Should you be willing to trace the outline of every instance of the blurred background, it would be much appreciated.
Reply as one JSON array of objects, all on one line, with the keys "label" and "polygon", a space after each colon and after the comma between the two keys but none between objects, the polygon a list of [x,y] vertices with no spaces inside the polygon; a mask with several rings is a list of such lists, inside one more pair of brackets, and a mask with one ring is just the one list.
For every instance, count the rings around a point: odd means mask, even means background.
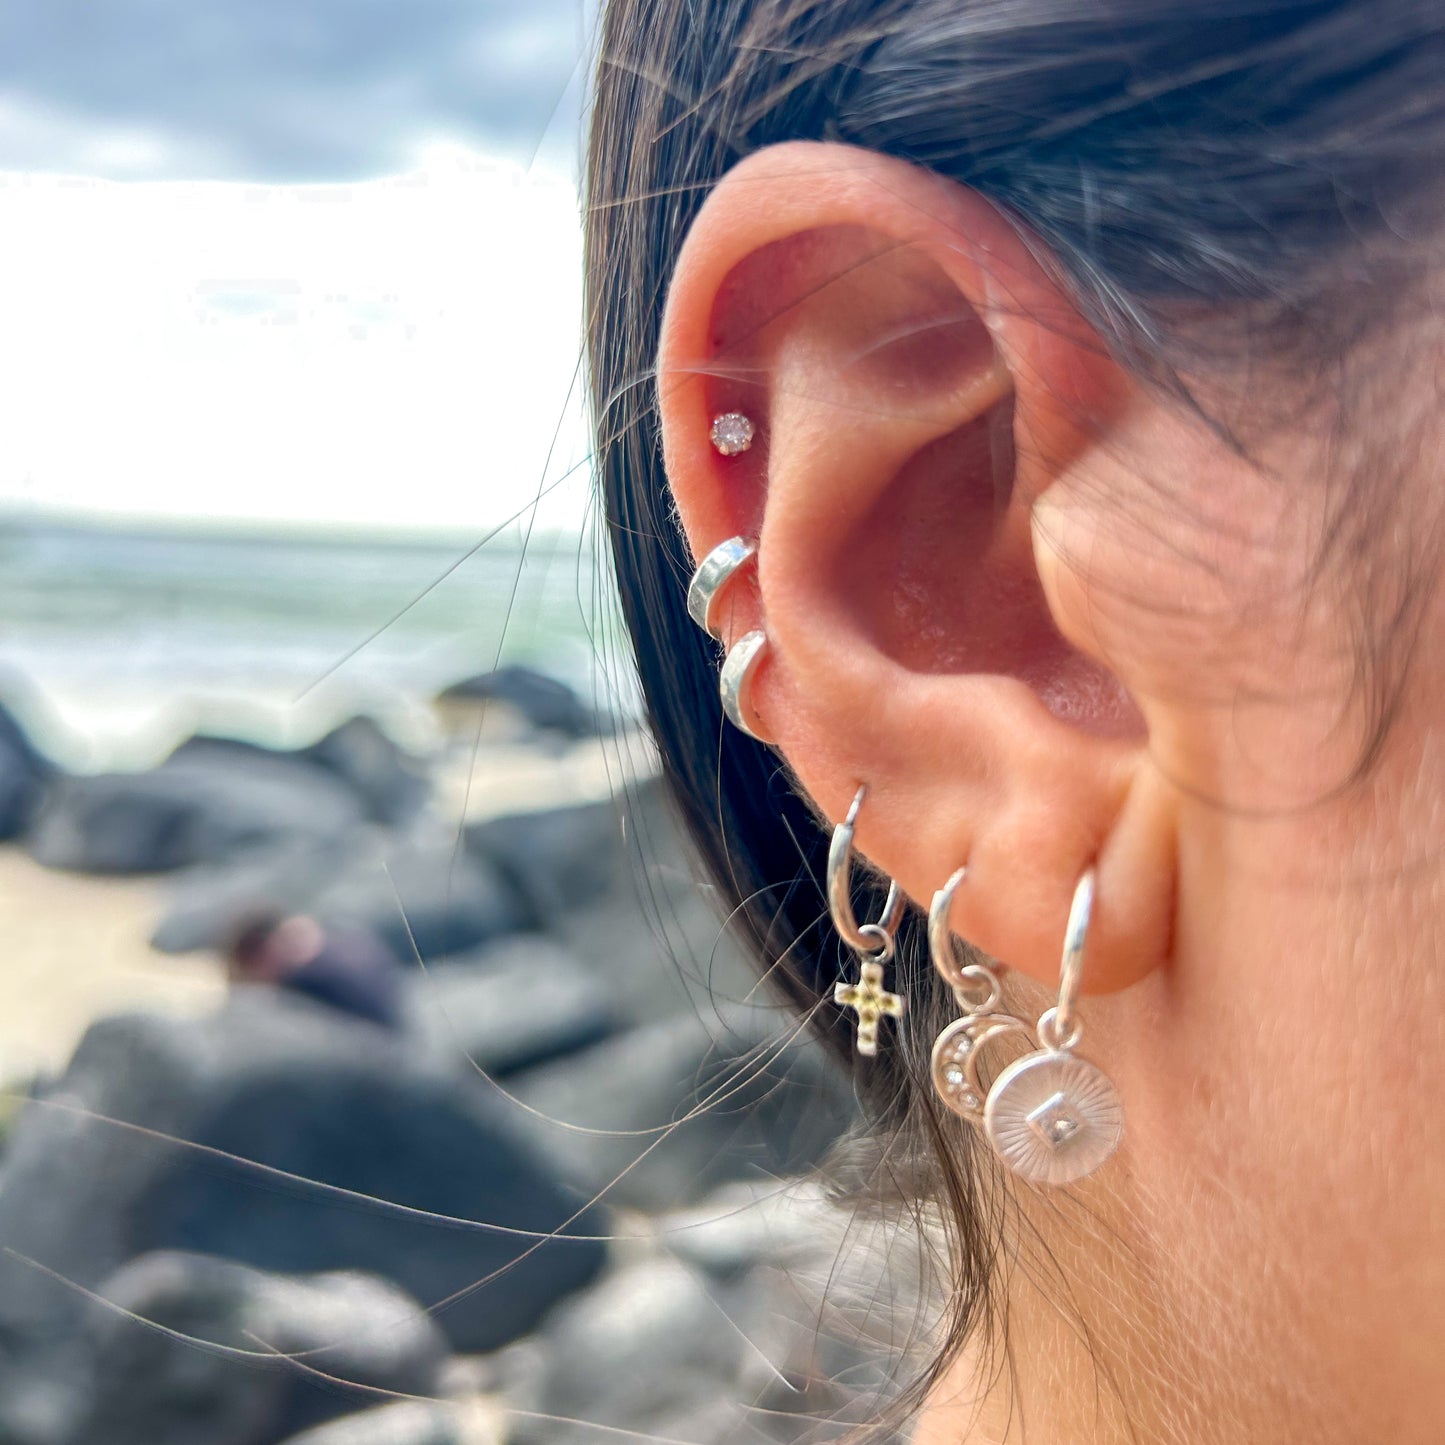
[{"label": "blurred background", "polygon": [[499,1445],[508,1442],[830,1440],[878,1409],[909,1271],[878,1268],[870,1226],[829,1207],[830,1150],[855,1121],[851,1089],[766,996],[700,884],[657,783],[600,546],[580,385],[581,279],[578,166],[593,13],[575,0],[50,0],[0,8],[0,1115],[0,1445]]}]

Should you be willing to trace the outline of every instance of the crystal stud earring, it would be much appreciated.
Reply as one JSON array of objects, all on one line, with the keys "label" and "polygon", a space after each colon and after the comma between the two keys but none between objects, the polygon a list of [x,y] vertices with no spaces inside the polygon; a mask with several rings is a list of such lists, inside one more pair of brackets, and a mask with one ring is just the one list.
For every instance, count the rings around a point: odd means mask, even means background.
[{"label": "crystal stud earring", "polygon": [[746,415],[736,412],[728,412],[715,417],[711,425],[710,438],[713,446],[724,456],[734,456],[747,451],[751,447],[754,436],[754,425]]}]

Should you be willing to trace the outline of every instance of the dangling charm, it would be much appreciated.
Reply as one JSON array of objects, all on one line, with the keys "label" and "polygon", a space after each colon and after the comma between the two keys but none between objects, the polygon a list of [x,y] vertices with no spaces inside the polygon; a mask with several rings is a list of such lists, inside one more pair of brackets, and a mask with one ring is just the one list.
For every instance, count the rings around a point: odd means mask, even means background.
[{"label": "dangling charm", "polygon": [[866,786],[860,787],[844,821],[835,828],[828,859],[827,889],[830,912],[837,933],[861,957],[860,978],[855,984],[840,980],[834,988],[834,1003],[854,1010],[858,1015],[857,1050],[861,1056],[876,1056],[878,1024],[883,1016],[902,1017],[907,1001],[884,987],[885,967],[893,957],[896,934],[907,903],[897,885],[891,881],[882,918],[876,923],[858,924],[851,904],[850,887],[852,845],[855,823],[866,793]]},{"label": "dangling charm", "polygon": [[1066,931],[1058,1004],[1039,1017],[1038,1036],[1043,1047],[1008,1066],[995,1081],[986,1099],[984,1128],[997,1154],[1016,1174],[1032,1183],[1046,1185],[1070,1184],[1094,1172],[1115,1151],[1123,1132],[1123,1109],[1113,1083],[1097,1066],[1073,1054],[1084,1032],[1076,1010],[1096,877],[1092,868],[1085,872],[1076,890]]},{"label": "dangling charm", "polygon": [[983,1045],[1008,1033],[1021,1033],[1031,1046],[1037,1047],[1026,1024],[1011,1015],[997,1011],[1002,992],[997,975],[983,963],[959,964],[947,920],[955,891],[968,872],[960,867],[934,896],[929,914],[928,941],[933,965],[952,989],[963,1016],[945,1028],[936,1039],[931,1055],[931,1074],[936,1092],[946,1107],[974,1125],[982,1125],[988,1091],[977,1072]]},{"label": "dangling charm", "polygon": [[[860,980],[856,983],[838,982],[835,986],[833,1002],[856,1011],[858,1018],[856,1048],[860,1055],[871,1057],[876,1055],[878,1023],[883,1015],[901,1017],[905,1009],[905,1001],[901,996],[888,991],[883,985],[885,964],[892,955],[892,940],[874,953],[861,959]],[[878,927],[871,924],[862,926],[870,930]]]}]

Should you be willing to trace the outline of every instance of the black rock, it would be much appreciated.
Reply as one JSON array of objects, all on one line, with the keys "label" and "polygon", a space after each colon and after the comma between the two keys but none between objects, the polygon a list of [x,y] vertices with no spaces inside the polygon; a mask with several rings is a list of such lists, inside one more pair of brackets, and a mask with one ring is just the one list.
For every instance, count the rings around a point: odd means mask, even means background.
[{"label": "black rock", "polygon": [[180,749],[160,767],[147,772],[65,777],[51,790],[31,829],[27,845],[34,856],[45,865],[95,873],[155,873],[221,859],[257,845],[287,839],[332,837],[356,830],[366,819],[358,793],[334,774],[309,762],[244,746],[197,743]]},{"label": "black rock", "polygon": [[798,1175],[812,1168],[857,1118],[856,1102],[846,1079],[817,1044],[795,1037],[792,1025],[762,1009],[732,1012],[732,1027],[716,1017],[711,1032],[698,1017],[686,1015],[638,1027],[576,1055],[512,1077],[508,1089],[539,1115],[531,1131],[560,1174],[588,1197],[604,1193],[607,1201],[651,1211],[692,1203],[727,1181]]},{"label": "black rock", "polygon": [[170,905],[150,941],[165,953],[222,947],[240,919],[263,909],[310,913],[327,924],[377,932],[400,961],[412,963],[418,949],[427,963],[511,933],[526,923],[528,914],[511,888],[485,860],[455,848],[449,832],[404,835],[364,831],[348,836],[284,839],[241,853],[218,864],[190,869],[175,882]]},{"label": "black rock", "polygon": [[625,813],[618,802],[607,801],[501,816],[467,826],[465,837],[467,851],[502,872],[528,908],[534,927],[554,927],[557,920],[635,883],[635,876],[628,872],[628,846],[624,826]]},{"label": "black rock", "polygon": [[[539,1420],[518,1412],[508,1438],[517,1445],[568,1445],[598,1438],[602,1432],[635,1431],[643,1437],[725,1442],[742,1438],[740,1401],[745,1352],[769,1349],[768,1298],[753,1280],[729,1287],[714,1284],[666,1256],[641,1260],[610,1275],[590,1291],[559,1308],[548,1321],[543,1336],[546,1364],[538,1401]],[[718,1404],[733,1433],[675,1434],[656,1429],[660,1421],[680,1422],[705,1406],[711,1420],[718,1420]]]},{"label": "black rock", "polygon": [[314,743],[294,750],[273,748],[244,739],[200,733],[179,744],[166,762],[225,764],[228,760],[269,760],[276,763],[318,767],[348,786],[355,794],[367,819],[392,825],[405,822],[417,814],[430,791],[424,763],[408,754],[368,716],[357,715],[337,726]]},{"label": "black rock", "polygon": [[413,963],[418,953],[426,963],[472,949],[488,941],[510,934],[527,925],[527,912],[500,871],[456,844],[452,833],[384,839],[359,848],[349,867],[326,884],[311,901],[308,910],[324,923],[366,928],[381,936],[400,960]]},{"label": "black rock", "polygon": [[406,1010],[408,1032],[419,1048],[437,1062],[475,1078],[480,1071],[495,1079],[585,1049],[611,1034],[615,1026],[609,994],[601,982],[558,944],[540,935],[518,935],[410,977]]},{"label": "black rock", "polygon": [[619,1018],[640,1023],[711,1009],[715,1002],[747,999],[757,988],[757,969],[738,941],[725,930],[710,890],[696,880],[672,804],[660,779],[648,779],[629,786],[624,795],[611,800],[490,819],[467,828],[467,849],[502,873],[529,909],[532,926],[559,938],[590,972],[605,980]]},{"label": "black rock", "polygon": [[210,1256],[173,1252],[148,1254],[130,1262],[103,1284],[100,1294],[138,1319],[98,1308],[87,1315],[71,1380],[73,1414],[61,1438],[68,1445],[266,1445],[370,1404],[377,1390],[429,1395],[437,1386],[447,1349],[442,1333],[412,1298],[382,1280],[350,1272],[284,1278]]},{"label": "black rock", "polygon": [[[29,1102],[16,1126],[0,1181],[0,1239],[17,1254],[0,1257],[0,1441],[8,1388],[74,1330],[83,1299],[15,1257],[28,1255],[86,1290],[95,1288],[125,1260],[147,1251],[178,1249],[221,1256],[271,1271],[358,1270],[385,1276],[430,1308],[457,1349],[491,1349],[529,1330],[557,1300],[593,1277],[603,1261],[603,1243],[566,1236],[536,1246],[536,1234],[566,1227],[575,1235],[605,1235],[606,1219],[555,1184],[523,1136],[520,1112],[493,1095],[421,1063],[404,1043],[316,1004],[263,988],[240,991],[220,1014],[200,1022],[133,1016],[102,1021],[90,1028],[66,1073],[45,1098]],[[121,1128],[100,1117],[132,1122],[147,1133]],[[171,1141],[194,1141],[201,1153]]]},{"label": "black rock", "polygon": [[454,683],[439,694],[438,701],[447,704],[503,704],[520,714],[535,730],[555,732],[572,739],[595,737],[610,731],[609,723],[564,683],[524,666],[510,665]]},{"label": "black rock", "polygon": [[455,1407],[443,1403],[424,1401],[400,1401],[343,1418],[293,1437],[285,1445],[469,1445],[475,1437],[464,1437]]},{"label": "black rock", "polygon": [[17,837],[29,827],[39,808],[46,790],[58,775],[56,767],[40,753],[10,710],[0,702],[0,841]]},{"label": "black rock", "polygon": [[151,946],[164,953],[223,948],[242,919],[275,910],[285,913],[305,912],[325,887],[353,864],[367,842],[352,835],[316,838],[292,838],[266,843],[217,862],[192,867],[178,875],[168,889],[168,906],[151,936]]},{"label": "black rock", "polygon": [[659,1242],[672,1254],[708,1276],[720,1280],[732,1280],[765,1263],[790,1268],[822,1254],[830,1260],[842,1248],[847,1219],[838,1206],[829,1202],[820,1181],[807,1180],[782,1188],[775,1181],[729,1184],[698,1205],[664,1215],[657,1221]]},{"label": "black rock", "polygon": [[368,814],[373,820],[395,826],[406,822],[417,814],[431,791],[424,763],[406,752],[369,717],[360,714],[339,725],[315,743],[298,751],[297,756],[311,761],[337,775],[351,785],[365,802]]},{"label": "black rock", "polygon": [[[898,1321],[918,1322],[919,1261],[916,1232],[898,1229],[896,1219],[855,1213],[828,1200],[821,1185],[810,1183],[792,1190],[760,1186],[751,1199],[735,1187],[711,1197],[704,1208],[664,1219],[653,1244],[665,1252],[635,1257],[553,1312],[538,1335],[498,1353],[490,1385],[514,1410],[509,1445],[584,1445],[609,1432],[718,1445],[747,1440],[814,1442],[857,1438],[857,1426],[876,1421],[908,1372],[902,1367],[912,1336]],[[678,1252],[678,1242],[701,1227],[731,1233],[726,1268],[690,1268]],[[741,1223],[752,1236],[745,1242],[734,1235]]]}]

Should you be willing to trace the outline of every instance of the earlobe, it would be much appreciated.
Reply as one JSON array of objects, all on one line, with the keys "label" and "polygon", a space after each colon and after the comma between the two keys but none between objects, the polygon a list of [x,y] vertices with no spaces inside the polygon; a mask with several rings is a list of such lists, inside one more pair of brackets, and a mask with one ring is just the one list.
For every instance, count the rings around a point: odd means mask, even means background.
[{"label": "earlobe", "polygon": [[[1060,635],[1035,565],[1032,504],[1090,440],[1082,409],[1115,385],[1078,321],[1009,223],[986,202],[904,163],[834,145],[790,145],[758,153],[729,174],[706,204],[683,248],[667,303],[657,378],[667,473],[695,556],[734,534],[758,540],[758,576],[728,604],[724,644],[763,629],[770,645],[754,679],[754,710],[802,784],[830,817],[840,817],[861,781],[870,786],[859,846],[915,899],[925,899],[965,861],[972,879],[954,905],[954,929],[1009,965],[1050,977],[1073,888],[1087,865],[1099,867],[1100,901],[1088,987],[1115,987],[1157,964],[1167,943],[1173,873],[1154,865],[1167,815],[1137,790],[1143,729],[1122,682]],[[733,410],[751,417],[756,433],[747,452],[725,457],[709,441],[712,418]]]}]

